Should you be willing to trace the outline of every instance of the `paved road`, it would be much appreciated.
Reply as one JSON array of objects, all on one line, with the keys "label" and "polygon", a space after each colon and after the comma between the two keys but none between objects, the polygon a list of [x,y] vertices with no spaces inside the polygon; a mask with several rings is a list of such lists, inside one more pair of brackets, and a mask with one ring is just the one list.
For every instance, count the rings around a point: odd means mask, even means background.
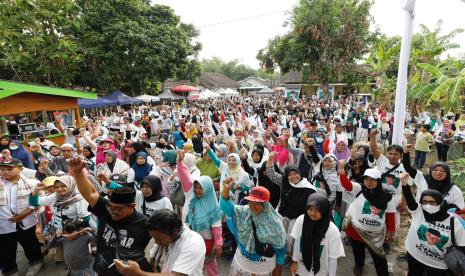
[{"label": "paved road", "polygon": [[[338,270],[337,275],[344,276],[353,275],[352,271],[354,264],[352,252],[351,248],[346,246],[345,248],[346,256],[347,257],[339,259],[338,264]],[[64,265],[58,266],[58,267],[51,261],[47,257],[44,267],[38,275],[41,276],[47,276],[51,275],[56,276],[66,276],[67,272]],[[406,271],[402,269],[402,267],[406,268],[406,263],[399,263],[396,259],[397,253],[395,248],[392,253],[388,255],[388,261],[393,263],[394,272],[391,274],[397,276],[406,275]],[[18,263],[20,270],[20,275],[23,276],[28,267],[27,260],[24,255],[23,250],[20,245],[18,247]],[[376,275],[371,257],[367,250],[366,254],[365,269],[365,275],[369,276],[372,275]],[[229,274],[229,269],[231,261],[224,258],[220,258],[219,263],[220,271],[220,275],[225,276]],[[285,267],[283,275],[287,276],[290,275],[289,269]]]}]

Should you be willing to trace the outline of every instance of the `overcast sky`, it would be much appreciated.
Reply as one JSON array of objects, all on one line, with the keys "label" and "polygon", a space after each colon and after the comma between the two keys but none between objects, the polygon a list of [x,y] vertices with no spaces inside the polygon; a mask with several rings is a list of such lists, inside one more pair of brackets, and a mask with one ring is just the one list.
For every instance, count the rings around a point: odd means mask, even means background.
[{"label": "overcast sky", "polygon": [[[216,56],[226,61],[237,59],[243,63],[257,69],[259,64],[255,57],[260,49],[266,46],[268,40],[278,35],[284,34],[287,30],[283,25],[288,16],[287,12],[299,1],[295,0],[152,0],[152,3],[167,5],[172,7],[177,15],[181,16],[183,22],[194,24],[202,32],[198,38],[203,47],[199,58],[209,58]],[[442,19],[444,23],[442,28],[444,34],[456,28],[465,28],[465,0],[416,0],[416,14],[414,32],[419,30],[418,25],[423,24],[433,30],[438,19]],[[374,18],[375,26],[388,35],[401,35],[403,20],[399,0],[376,0],[371,13]],[[450,52],[454,57],[465,52],[465,32],[456,37],[455,42],[461,44],[461,48]]]}]

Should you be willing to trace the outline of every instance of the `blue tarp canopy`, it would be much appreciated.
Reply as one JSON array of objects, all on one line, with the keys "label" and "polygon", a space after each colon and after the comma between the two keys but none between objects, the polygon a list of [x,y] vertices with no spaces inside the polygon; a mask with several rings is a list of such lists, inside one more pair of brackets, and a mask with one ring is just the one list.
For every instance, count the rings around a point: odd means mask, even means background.
[{"label": "blue tarp canopy", "polygon": [[97,97],[97,99],[78,99],[78,103],[79,107],[84,108],[96,108],[106,106],[115,106],[119,104],[110,100],[104,99],[106,98]]},{"label": "blue tarp canopy", "polygon": [[108,100],[114,103],[117,103],[114,105],[127,105],[140,103],[144,102],[142,100],[130,97],[122,93],[121,91],[117,90],[116,90],[109,95],[103,98],[104,99]]}]

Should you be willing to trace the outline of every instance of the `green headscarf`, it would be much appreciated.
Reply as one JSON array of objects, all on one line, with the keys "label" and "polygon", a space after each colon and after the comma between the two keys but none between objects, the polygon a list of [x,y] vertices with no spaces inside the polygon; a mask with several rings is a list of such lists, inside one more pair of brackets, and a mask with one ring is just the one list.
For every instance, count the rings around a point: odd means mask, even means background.
[{"label": "green headscarf", "polygon": [[177,155],[175,150],[170,150],[166,151],[162,154],[163,156],[162,162],[168,162],[170,166],[176,166]]}]

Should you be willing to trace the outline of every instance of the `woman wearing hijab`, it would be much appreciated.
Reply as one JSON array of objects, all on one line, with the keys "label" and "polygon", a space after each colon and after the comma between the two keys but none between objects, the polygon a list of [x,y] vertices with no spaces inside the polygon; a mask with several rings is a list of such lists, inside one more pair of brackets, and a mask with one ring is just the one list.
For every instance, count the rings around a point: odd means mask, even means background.
[{"label": "woman wearing hijab", "polygon": [[111,151],[115,152],[118,158],[121,158],[115,147],[114,142],[112,139],[107,138],[102,140],[98,143],[96,158],[96,165],[98,165],[105,162],[105,151],[111,150]]},{"label": "woman wearing hijab", "polygon": [[245,199],[249,201],[247,206],[239,206],[232,203],[229,197],[233,180],[229,177],[224,183],[220,199],[220,207],[227,218],[228,227],[235,237],[238,244],[231,267],[230,275],[236,276],[243,275],[270,275],[273,271],[273,275],[280,275],[285,259],[286,234],[282,222],[282,218],[272,207],[269,202],[270,193],[265,187],[254,187]]},{"label": "woman wearing hijab", "polygon": [[96,157],[92,150],[93,149],[89,146],[87,145],[82,148],[82,155],[84,159],[87,163],[88,165],[88,169],[90,174],[95,175],[96,165]]},{"label": "woman wearing hijab", "polygon": [[136,188],[136,190],[140,190],[140,185],[142,180],[151,173],[153,166],[149,164],[147,160],[148,154],[142,151],[136,154],[136,161],[134,165],[129,169],[128,173],[127,182],[127,186],[131,187],[132,188]]},{"label": "woman wearing hijab", "polygon": [[[218,169],[215,165],[211,158],[206,154],[202,154],[204,155],[200,158],[196,160],[196,166],[200,171],[200,175],[204,175],[208,176],[213,180],[211,181],[215,182],[219,181],[220,175],[221,175]],[[217,185],[216,189],[218,190],[219,188]]]},{"label": "woman wearing hijab", "polygon": [[224,162],[227,162],[227,159],[230,152],[229,152],[228,148],[225,144],[221,144],[216,147],[216,154],[218,158]]},{"label": "woman wearing hijab", "polygon": [[241,161],[239,155],[235,153],[228,154],[227,162],[220,160],[210,148],[209,146],[206,146],[205,149],[212,160],[221,173],[220,182],[220,193],[222,190],[222,184],[224,180],[231,177],[234,179],[234,183],[233,188],[230,195],[231,199],[235,204],[239,204],[241,200],[248,192],[253,185],[253,180],[252,182],[248,174],[241,166]]},{"label": "woman wearing hijab", "polygon": [[29,168],[27,169],[35,170],[35,167],[33,159],[31,154],[24,147],[19,141],[15,141],[11,140],[9,143],[9,148],[11,156],[15,159],[22,161],[24,169],[25,168]]},{"label": "woman wearing hijab", "polygon": [[[270,198],[269,202],[275,209],[279,203],[281,190],[280,186],[273,183],[269,177],[265,175],[266,167],[268,156],[264,157],[264,145],[256,144],[253,149],[250,157],[249,157],[246,149],[241,149],[241,153],[240,156],[242,165],[245,171],[249,174],[253,181],[256,186],[262,186],[266,188],[270,193]],[[275,170],[279,170],[276,165],[275,166]]]},{"label": "woman wearing hijab", "polygon": [[347,210],[344,221],[345,234],[351,239],[352,250],[355,260],[355,266],[353,271],[355,275],[363,275],[363,270],[365,258],[365,246],[368,250],[373,260],[376,271],[378,275],[385,276],[389,275],[387,261],[383,249],[383,243],[390,240],[393,236],[395,231],[395,214],[396,208],[392,201],[392,195],[383,188],[381,182],[381,173],[376,169],[367,169],[365,172],[363,186],[357,183],[351,182],[343,182],[344,188],[354,193],[356,197]]},{"label": "woman wearing hijab", "polygon": [[206,247],[206,251],[204,267],[204,271],[210,276],[215,276],[219,275],[219,269],[215,258],[221,256],[223,243],[221,219],[222,215],[218,202],[211,178],[206,176],[193,177],[184,161],[186,157],[182,151],[178,151],[177,164],[177,169],[181,183],[186,199],[182,212],[182,221],[189,225],[192,230],[200,234],[204,239]]},{"label": "woman wearing hijab", "polygon": [[148,155],[147,151],[143,143],[141,142],[135,142],[131,144],[131,152],[132,152],[129,156],[129,165],[132,166],[136,163],[137,155],[138,153],[142,152],[147,153],[147,162],[148,164],[153,166],[155,163],[152,157]]},{"label": "woman wearing hijab", "polygon": [[[97,178],[101,174],[105,174],[109,179],[119,184],[125,185],[127,180],[127,175],[130,168],[127,163],[117,158],[117,154],[111,150],[107,150],[104,154],[105,159],[103,163],[99,164],[97,167]],[[105,185],[102,185],[102,191],[106,193],[108,192]]]},{"label": "woman wearing hijab", "polygon": [[168,150],[162,153],[162,163],[155,167],[152,174],[158,176],[161,181],[163,190],[162,195],[171,198],[171,196],[175,191],[177,187],[176,183],[175,183],[171,177],[176,167],[176,150]]},{"label": "woman wearing hijab", "polygon": [[176,149],[182,149],[186,141],[187,143],[187,139],[183,132],[181,130],[179,126],[173,133],[172,138],[173,142],[176,147]]},{"label": "woman wearing hijab", "polygon": [[289,164],[293,164],[292,159],[288,150],[287,149],[287,145],[286,137],[282,135],[277,138],[276,143],[272,148],[272,151],[277,153],[274,158],[275,161],[282,173],[284,171],[284,167]]},{"label": "woman wearing hijab", "polygon": [[54,193],[47,196],[38,196],[39,191],[44,188],[44,184],[38,183],[34,189],[33,196],[30,200],[33,206],[52,206],[53,218],[53,224],[57,231],[61,233],[63,220],[68,219],[75,219],[80,218],[86,221],[90,221],[90,214],[87,210],[88,204],[82,197],[78,191],[74,177],[67,175],[57,177],[54,183]]},{"label": "woman wearing hijab", "polygon": [[169,199],[162,196],[162,187],[160,179],[156,176],[152,175],[147,175],[141,182],[141,189],[136,194],[136,210],[141,213],[148,217],[149,217],[156,211],[162,209],[166,209],[173,210],[172,205]]},{"label": "woman wearing hijab", "polygon": [[439,161],[430,166],[429,173],[430,174],[424,175],[422,171],[415,169],[411,166],[409,154],[411,147],[407,146],[406,149],[406,154],[403,155],[402,163],[405,169],[413,180],[417,187],[417,194],[416,199],[419,203],[420,196],[423,191],[430,189],[440,192],[446,204],[450,208],[457,208],[461,209],[465,208],[464,196],[460,188],[455,185],[454,184],[451,179],[451,175],[449,165],[446,163]]},{"label": "woman wearing hijab", "polygon": [[438,159],[440,161],[447,162],[447,155],[452,139],[454,133],[452,129],[452,125],[450,121],[446,119],[441,123],[436,124],[435,130],[433,136],[436,144]]},{"label": "woman wearing hijab", "polygon": [[341,186],[337,169],[337,165],[338,161],[336,156],[332,154],[327,154],[314,168],[312,183],[319,193],[321,193],[328,197],[332,207],[336,202],[336,207],[339,208],[341,203],[343,190]]},{"label": "woman wearing hijab", "polygon": [[459,219],[453,219],[447,211],[447,206],[441,193],[436,190],[428,189],[421,192],[419,204],[415,199],[408,184],[409,177],[408,173],[402,173],[401,179],[403,194],[407,202],[407,205],[412,215],[411,225],[405,242],[409,271],[408,275],[421,275],[434,276],[449,275],[445,259],[445,254],[450,246],[452,246],[452,235],[451,230],[454,230],[455,244],[463,250],[465,243],[465,230],[461,225]]},{"label": "woman wearing hijab", "polygon": [[[284,224],[287,232],[289,241],[290,243],[290,234],[296,219],[306,212],[306,201],[309,195],[317,192],[314,186],[305,178],[303,178],[296,166],[290,165],[286,166],[284,174],[280,174],[274,169],[273,162],[275,153],[271,152],[268,159],[266,167],[265,175],[270,178],[272,182],[281,187],[281,192],[279,208],[279,214],[283,216],[284,220]],[[289,253],[291,248],[289,247]]]},{"label": "woman wearing hijab", "polygon": [[200,170],[197,168],[196,163],[196,156],[190,153],[185,153],[184,156],[183,162],[187,167],[190,174],[193,179],[199,179],[201,175]]},{"label": "woman wearing hijab", "polygon": [[345,256],[344,248],[341,239],[339,230],[332,220],[330,204],[326,196],[316,193],[310,195],[307,201],[307,212],[297,218],[296,222],[293,228],[291,235],[294,240],[292,257],[291,272],[298,275],[308,275],[335,276],[337,269],[337,259]]},{"label": "woman wearing hijab", "polygon": [[61,153],[61,149],[56,145],[51,145],[49,149],[50,158],[49,167],[50,169],[53,173],[66,172],[68,171],[68,165],[66,160],[67,159],[63,157]]},{"label": "woman wearing hijab", "polygon": [[[49,195],[39,196],[39,191],[45,188],[45,184],[41,183],[37,184],[34,188],[31,196],[29,202],[31,206],[50,206],[52,213],[52,219],[44,230],[44,235],[49,237],[48,241],[50,242],[63,232],[63,226],[66,221],[72,219],[82,219],[88,223],[91,221],[91,216],[87,209],[89,204],[84,200],[78,191],[74,177],[68,175],[64,175],[54,179],[54,193]],[[62,247],[58,247],[55,257],[55,261],[58,264],[64,261]]]},{"label": "woman wearing hijab", "polygon": [[340,140],[336,142],[335,150],[334,148],[333,153],[336,157],[337,161],[342,161],[347,162],[348,160],[351,156],[351,152],[346,141],[344,140]]}]

